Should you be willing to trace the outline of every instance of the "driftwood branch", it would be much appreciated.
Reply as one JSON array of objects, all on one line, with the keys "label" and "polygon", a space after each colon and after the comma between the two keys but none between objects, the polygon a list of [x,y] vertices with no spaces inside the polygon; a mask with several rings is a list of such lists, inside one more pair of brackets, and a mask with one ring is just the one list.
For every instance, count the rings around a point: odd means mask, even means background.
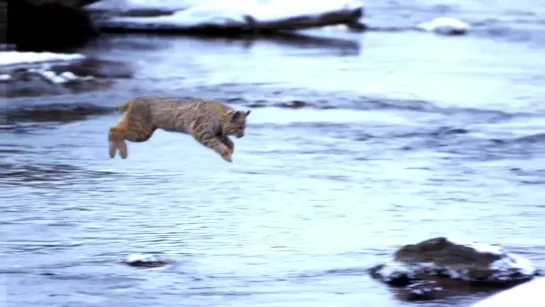
[{"label": "driftwood branch", "polygon": [[[256,34],[266,34],[306,29],[328,26],[339,25],[344,25],[356,30],[363,30],[364,26],[360,24],[359,20],[363,15],[363,8],[359,8],[349,11],[345,10],[341,11],[327,13],[319,15],[291,17],[274,21],[259,21],[250,16],[245,17],[246,23],[233,22],[220,25],[213,23],[204,23],[187,27],[167,25],[152,25],[153,21],[150,18],[150,24],[141,24],[109,21],[107,17],[104,21],[97,20],[96,25],[104,32],[127,33],[139,32],[158,33],[179,33],[209,35],[219,35]],[[130,13],[125,13],[124,16],[135,16]],[[138,16],[144,15],[144,12],[138,12]]]}]

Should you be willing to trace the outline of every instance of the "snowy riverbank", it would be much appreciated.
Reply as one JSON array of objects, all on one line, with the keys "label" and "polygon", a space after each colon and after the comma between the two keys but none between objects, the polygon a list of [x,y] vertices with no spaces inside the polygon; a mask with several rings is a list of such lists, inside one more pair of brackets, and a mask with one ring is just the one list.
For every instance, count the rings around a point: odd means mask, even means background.
[{"label": "snowy riverbank", "polygon": [[109,85],[116,78],[130,77],[131,73],[124,64],[90,58],[78,53],[27,52],[6,51],[0,53],[0,84],[4,85],[6,90],[5,95],[9,97],[20,96],[33,96],[45,94],[60,94],[98,89]]}]

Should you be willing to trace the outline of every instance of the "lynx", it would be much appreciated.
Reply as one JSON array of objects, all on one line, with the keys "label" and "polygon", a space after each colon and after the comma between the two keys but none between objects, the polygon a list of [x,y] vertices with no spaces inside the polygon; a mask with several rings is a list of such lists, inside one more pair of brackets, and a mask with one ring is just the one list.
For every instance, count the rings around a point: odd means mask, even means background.
[{"label": "lynx", "polygon": [[118,109],[123,115],[120,121],[114,126],[109,129],[108,139],[109,143],[109,157],[114,158],[118,150],[121,158],[125,160],[128,156],[128,149],[125,140],[133,142],[144,142],[150,139],[156,129],[162,129],[169,132],[177,132],[191,135],[196,141],[213,150],[227,162],[232,163],[232,155],[234,151],[234,143],[228,136],[233,135],[237,138],[242,138],[245,132],[246,120],[251,111],[245,111],[235,110],[217,101],[192,98],[146,97],[137,97],[122,104]]}]

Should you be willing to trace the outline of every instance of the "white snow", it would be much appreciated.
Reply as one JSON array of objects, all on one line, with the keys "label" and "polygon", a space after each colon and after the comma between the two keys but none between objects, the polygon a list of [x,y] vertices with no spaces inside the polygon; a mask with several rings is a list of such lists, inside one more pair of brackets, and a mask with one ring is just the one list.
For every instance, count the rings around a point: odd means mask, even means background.
[{"label": "white snow", "polygon": [[504,248],[486,243],[475,242],[458,238],[448,238],[449,241],[455,244],[464,245],[472,248],[478,252],[483,253],[489,253],[501,256],[501,258],[491,264],[490,268],[498,271],[498,275],[493,277],[501,280],[507,278],[504,273],[509,273],[508,271],[516,270],[525,275],[531,275],[535,273],[537,269],[534,266],[529,259],[512,253],[508,253]]},{"label": "white snow", "polygon": [[545,306],[545,278],[537,278],[530,281],[504,291],[487,298],[474,304],[470,307],[509,307],[516,306],[521,304],[526,307],[541,307]]},{"label": "white snow", "polygon": [[[318,17],[326,13],[334,12],[350,11],[362,7],[362,2],[358,0],[324,0],[320,1],[304,0],[270,0],[266,1],[252,0],[210,0],[197,3],[184,10],[178,11],[171,15],[152,17],[113,17],[101,22],[103,26],[113,25],[126,28],[147,28],[151,29],[166,28],[170,29],[183,28],[205,24],[223,25],[236,24],[246,24],[246,17],[249,16],[259,22],[273,22],[288,18],[304,16],[309,17]],[[125,2],[124,10],[128,10],[133,0]]]},{"label": "white snow", "polygon": [[0,81],[7,81],[11,79],[11,76],[7,74],[3,74],[1,75],[0,76]]},{"label": "white snow", "polygon": [[65,71],[58,75],[68,81],[71,81],[76,80],[79,78],[75,74],[71,72]]},{"label": "white snow", "polygon": [[427,22],[423,22],[417,25],[417,29],[430,32],[434,32],[440,34],[450,35],[457,34],[466,34],[469,30],[469,25],[457,19],[450,17],[439,17]]},{"label": "white snow", "polygon": [[382,278],[383,280],[388,282],[403,276],[413,277],[414,272],[410,265],[409,265],[395,261],[390,261],[392,262],[387,263],[379,270],[377,272]]},{"label": "white snow", "polygon": [[28,64],[36,63],[65,61],[69,61],[80,60],[85,58],[85,56],[81,54],[68,54],[45,52],[28,52],[6,51],[2,51],[0,54],[0,65]]},{"label": "white snow", "polygon": [[132,254],[128,256],[127,255],[126,261],[127,263],[142,262],[154,262],[158,261],[155,256],[154,256],[150,254],[136,253],[137,254]]},{"label": "white snow", "polygon": [[171,11],[182,10],[203,2],[203,0],[105,0],[96,2],[86,6],[85,9],[91,11],[125,12],[131,10],[164,10]]},{"label": "white snow", "polygon": [[[529,259],[512,253],[507,253],[505,256],[491,264],[491,268],[500,272],[506,272],[510,270],[515,270],[519,271],[522,275],[533,275],[538,270],[534,266]],[[502,273],[496,278],[505,278]]]},{"label": "white snow", "polygon": [[31,68],[27,70],[28,72],[35,73],[40,75],[44,78],[52,83],[57,84],[62,84],[73,81],[78,80],[89,80],[94,78],[91,76],[78,76],[71,72],[65,72],[57,74],[53,71],[51,71],[49,65],[45,64],[38,68]]}]

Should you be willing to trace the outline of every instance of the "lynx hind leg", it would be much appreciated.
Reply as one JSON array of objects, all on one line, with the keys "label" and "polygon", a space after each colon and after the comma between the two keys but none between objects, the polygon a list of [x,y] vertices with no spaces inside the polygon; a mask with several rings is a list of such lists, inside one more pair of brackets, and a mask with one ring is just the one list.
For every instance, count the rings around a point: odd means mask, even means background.
[{"label": "lynx hind leg", "polygon": [[144,142],[150,139],[156,129],[151,122],[146,114],[140,114],[136,112],[131,112],[129,109],[123,116],[119,123],[114,127],[110,128],[109,142],[110,150],[110,155],[113,159],[117,149],[122,159],[126,159],[128,155],[128,150],[126,141],[137,142]]},{"label": "lynx hind leg", "polygon": [[232,140],[227,136],[223,135],[218,136],[218,138],[221,142],[227,146],[231,152],[232,154],[234,151],[234,144]]},{"label": "lynx hind leg", "polygon": [[108,136],[109,148],[109,154],[110,158],[114,158],[118,150],[121,158],[126,159],[128,155],[128,149],[125,140],[125,135],[128,129],[128,119],[125,114],[122,119],[114,126],[110,127]]}]

